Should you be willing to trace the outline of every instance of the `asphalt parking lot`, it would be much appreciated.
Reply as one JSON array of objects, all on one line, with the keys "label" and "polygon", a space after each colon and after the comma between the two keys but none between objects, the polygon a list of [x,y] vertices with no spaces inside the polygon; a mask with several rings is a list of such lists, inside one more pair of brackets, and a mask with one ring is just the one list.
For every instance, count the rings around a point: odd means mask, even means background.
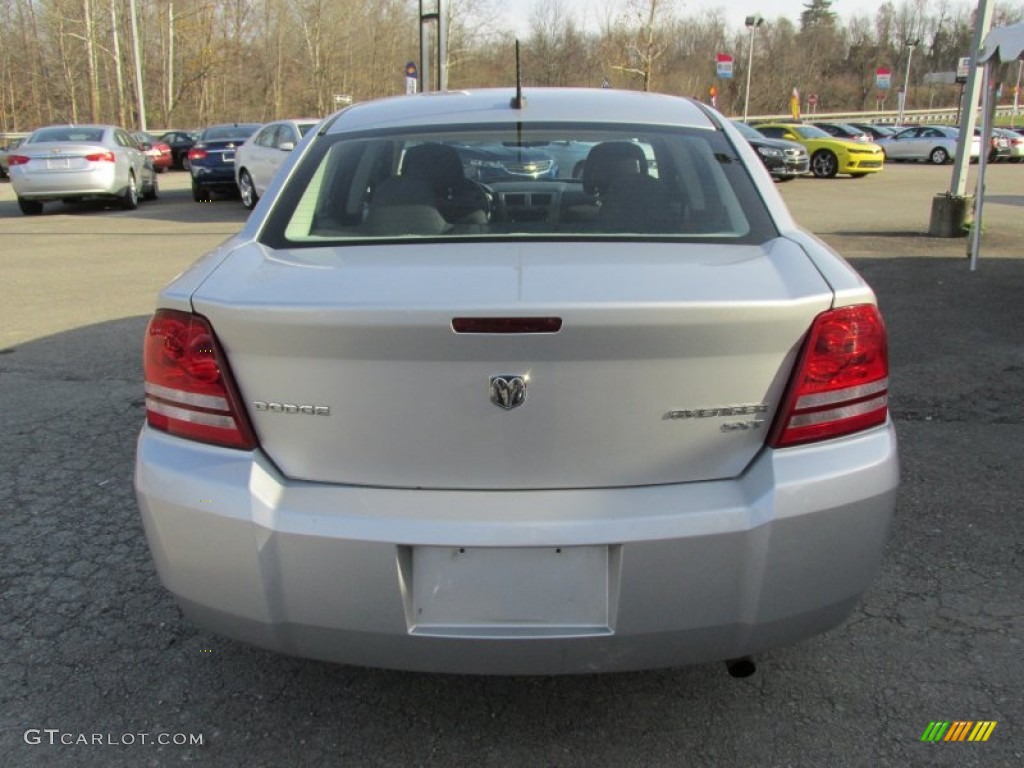
[{"label": "asphalt parking lot", "polygon": [[[1024,439],[1024,165],[990,169],[980,270],[968,272],[964,241],[925,237],[932,196],[948,187],[950,169],[907,164],[866,179],[797,180],[779,187],[798,220],[849,257],[877,291],[891,333],[892,411],[901,442],[902,490],[882,572],[856,614],[842,626],[817,638],[763,655],[752,678],[732,680],[720,664],[639,673],[564,678],[482,678],[416,674],[343,667],[274,655],[200,632],[184,621],[156,578],[136,511],[131,479],[134,439],[142,420],[141,336],[158,288],[238,228],[247,214],[237,200],[193,204],[184,173],[161,175],[162,199],[131,212],[55,205],[41,217],[21,217],[8,181],[0,181],[0,514],[0,766],[290,766],[353,765],[622,766],[1004,766],[1024,764],[1024,502],[1021,487]],[[985,743],[921,743],[921,736],[932,721],[996,721]]]}]

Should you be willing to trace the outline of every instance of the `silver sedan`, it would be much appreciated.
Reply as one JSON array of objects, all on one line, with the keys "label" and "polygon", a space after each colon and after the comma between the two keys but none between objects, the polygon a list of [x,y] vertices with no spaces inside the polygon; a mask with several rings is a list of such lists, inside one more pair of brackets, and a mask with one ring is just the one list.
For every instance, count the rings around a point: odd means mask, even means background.
[{"label": "silver sedan", "polygon": [[[201,627],[283,652],[351,664],[484,674],[588,673],[728,660],[734,675],[748,674],[753,654],[833,628],[851,613],[880,564],[899,479],[895,432],[889,416],[886,331],[873,292],[845,261],[795,223],[755,151],[727,120],[694,100],[620,90],[527,88],[407,96],[355,105],[329,118],[293,151],[242,231],[162,291],[143,343],[147,418],[138,443],[135,483],[143,522],[158,574],[186,614]],[[579,177],[508,177],[483,184],[468,177],[459,148],[487,143],[514,154],[555,143],[589,145]]]},{"label": "silver sedan", "polygon": [[[959,128],[948,126],[920,125],[903,129],[891,136],[878,138],[874,142],[883,148],[887,161],[924,161],[936,164],[952,163],[956,156],[959,133]],[[975,161],[980,155],[980,140],[974,137],[970,151],[970,158]]]},{"label": "silver sedan", "polygon": [[42,214],[44,203],[57,200],[69,202],[95,198],[111,199],[129,210],[136,208],[140,198],[155,199],[159,193],[157,175],[150,160],[138,144],[124,129],[109,125],[55,125],[36,130],[13,152],[8,155],[11,181],[21,210],[26,215]]}]

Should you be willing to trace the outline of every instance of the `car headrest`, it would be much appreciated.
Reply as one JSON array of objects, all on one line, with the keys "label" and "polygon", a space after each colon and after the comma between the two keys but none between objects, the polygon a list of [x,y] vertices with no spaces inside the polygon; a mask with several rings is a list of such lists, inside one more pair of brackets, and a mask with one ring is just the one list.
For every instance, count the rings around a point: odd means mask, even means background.
[{"label": "car headrest", "polygon": [[415,146],[406,151],[402,166],[402,175],[409,178],[421,179],[429,183],[437,194],[441,194],[465,181],[462,161],[454,148],[445,144],[429,143]]},{"label": "car headrest", "polygon": [[583,171],[583,189],[588,194],[600,194],[607,191],[607,186],[617,178],[647,174],[647,160],[641,147],[630,141],[611,141],[594,145],[588,154]]}]

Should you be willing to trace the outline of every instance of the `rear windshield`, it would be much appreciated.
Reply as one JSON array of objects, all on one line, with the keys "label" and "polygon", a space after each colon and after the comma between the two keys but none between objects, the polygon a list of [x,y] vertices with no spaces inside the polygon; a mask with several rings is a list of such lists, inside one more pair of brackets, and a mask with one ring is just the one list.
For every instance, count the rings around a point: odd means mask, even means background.
[{"label": "rear windshield", "polygon": [[245,139],[261,127],[261,124],[234,124],[230,125],[209,126],[202,134],[201,139],[209,141],[235,139]]},{"label": "rear windshield", "polygon": [[296,247],[379,240],[406,241],[469,238],[540,238],[544,239],[639,238],[694,240],[751,244],[763,242],[776,234],[760,196],[736,152],[722,133],[716,131],[609,125],[514,125],[333,135],[318,138],[287,183],[261,234],[261,241],[273,247]]},{"label": "rear windshield", "polygon": [[104,129],[100,128],[77,127],[71,126],[55,126],[37,130],[29,139],[29,143],[56,142],[99,142],[103,140]]}]

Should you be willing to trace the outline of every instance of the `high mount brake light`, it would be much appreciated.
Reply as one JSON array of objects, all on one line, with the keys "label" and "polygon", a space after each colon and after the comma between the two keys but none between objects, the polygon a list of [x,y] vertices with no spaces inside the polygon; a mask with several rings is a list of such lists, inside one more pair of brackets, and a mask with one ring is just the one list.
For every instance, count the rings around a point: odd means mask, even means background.
[{"label": "high mount brake light", "polygon": [[839,437],[884,424],[888,415],[888,367],[886,331],[879,310],[873,305],[857,305],[826,311],[816,318],[809,332],[768,441],[770,446],[779,448]]},{"label": "high mount brake light", "polygon": [[209,322],[201,316],[174,310],[158,310],[149,323],[144,344],[144,364],[147,420],[150,426],[181,437],[228,447],[250,450],[256,446],[256,438],[243,408],[228,367]]}]

